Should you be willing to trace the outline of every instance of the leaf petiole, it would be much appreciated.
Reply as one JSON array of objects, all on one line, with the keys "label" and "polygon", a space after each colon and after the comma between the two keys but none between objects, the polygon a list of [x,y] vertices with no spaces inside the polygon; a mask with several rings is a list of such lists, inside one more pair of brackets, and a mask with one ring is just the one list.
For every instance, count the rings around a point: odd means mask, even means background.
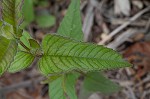
[{"label": "leaf petiole", "polygon": [[22,41],[18,40],[19,44],[26,49],[26,50],[30,52],[30,50]]}]

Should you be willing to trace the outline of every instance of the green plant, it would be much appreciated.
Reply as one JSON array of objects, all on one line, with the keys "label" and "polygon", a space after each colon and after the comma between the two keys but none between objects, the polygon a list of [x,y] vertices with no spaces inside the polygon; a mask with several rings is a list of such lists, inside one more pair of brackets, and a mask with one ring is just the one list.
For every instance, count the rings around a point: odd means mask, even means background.
[{"label": "green plant", "polygon": [[28,26],[31,22],[35,21],[40,28],[47,28],[53,26],[55,23],[56,19],[53,15],[49,14],[49,12],[44,10],[40,11],[40,14],[35,14],[34,8],[34,4],[35,5],[45,6],[43,5],[47,6],[48,5],[48,1],[46,0],[24,0],[23,11],[22,10],[24,17],[24,21],[22,25],[22,27],[24,27]]},{"label": "green plant", "polygon": [[[20,26],[22,23],[22,17],[20,8],[21,8],[23,2],[19,0],[2,0],[2,19],[0,22],[1,29],[0,30],[0,75],[7,71],[11,73],[14,73],[24,69],[30,66],[33,61],[36,57],[39,58],[39,67],[40,72],[49,79],[44,82],[49,83],[49,94],[52,99],[66,99],[66,97],[70,97],[70,99],[77,99],[77,97],[75,89],[75,85],[76,81],[80,75],[80,73],[84,75],[85,79],[82,92],[80,93],[89,94],[98,91],[105,93],[109,92],[110,93],[115,91],[119,89],[119,87],[101,75],[98,71],[101,70],[107,70],[124,67],[132,65],[122,59],[122,56],[115,51],[111,49],[98,45],[91,44],[89,43],[85,43],[81,42],[83,37],[81,20],[80,13],[80,0],[72,0],[72,1],[69,7],[66,15],[59,27],[58,32],[57,30],[58,35],[54,35],[50,34],[46,35],[43,40],[41,45],[35,40],[25,31],[20,28]],[[98,89],[91,87],[96,85]]]}]

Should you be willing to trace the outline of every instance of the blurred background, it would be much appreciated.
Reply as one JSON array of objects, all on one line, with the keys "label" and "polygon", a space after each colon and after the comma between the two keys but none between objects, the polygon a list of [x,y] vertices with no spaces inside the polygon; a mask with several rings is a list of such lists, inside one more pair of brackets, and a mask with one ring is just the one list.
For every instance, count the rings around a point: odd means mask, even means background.
[{"label": "blurred background", "polygon": [[[109,95],[105,95],[100,93],[96,93],[90,96],[89,99],[150,99],[150,0],[81,0],[81,7],[80,5],[82,21],[83,25],[84,39],[85,42],[92,42],[96,44],[103,45],[118,51],[123,54],[124,58],[133,64],[133,68],[127,68],[109,71],[105,71],[105,75],[113,81],[120,85],[122,88],[122,90],[116,93]],[[50,33],[55,33],[57,29],[67,10],[69,3],[70,5],[70,0],[24,0],[23,12],[24,18],[24,22],[21,27],[28,31],[31,35],[34,38],[40,42],[45,34]],[[0,92],[4,91],[2,92],[5,94],[1,94],[1,97],[6,97],[2,99],[48,99],[48,86],[40,83],[42,78],[40,73],[37,70],[36,65],[37,65],[35,61],[30,68],[20,72],[13,74],[5,73],[0,79],[0,85],[2,88]],[[77,93],[80,93],[80,84],[77,87]],[[82,83],[80,80],[79,83]]]}]

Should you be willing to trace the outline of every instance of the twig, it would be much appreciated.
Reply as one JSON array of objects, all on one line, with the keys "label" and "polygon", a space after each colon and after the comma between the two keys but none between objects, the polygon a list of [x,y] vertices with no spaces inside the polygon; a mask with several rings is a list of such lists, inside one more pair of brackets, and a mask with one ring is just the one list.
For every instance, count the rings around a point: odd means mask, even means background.
[{"label": "twig", "polygon": [[6,99],[6,96],[4,94],[0,93],[0,99]]},{"label": "twig", "polygon": [[133,82],[128,80],[124,80],[122,81],[114,79],[111,79],[112,81],[117,83],[121,86],[124,87],[128,86],[132,86],[133,84]]},{"label": "twig", "polygon": [[87,4],[88,2],[87,1],[83,1],[80,7],[80,10],[84,10],[83,9]]},{"label": "twig", "polygon": [[[113,25],[121,25],[128,21],[127,19],[123,19],[113,18],[109,20],[108,21]],[[135,21],[129,24],[129,25],[134,26],[141,27],[145,27],[146,23],[147,25],[147,20],[138,20],[140,21]]]},{"label": "twig", "polygon": [[150,29],[150,17],[146,25],[146,29],[145,27],[147,33],[149,33]]},{"label": "twig", "polygon": [[41,82],[44,78],[42,77],[37,78],[39,79],[24,81],[26,82],[21,82],[13,85],[7,86],[3,88],[0,88],[0,94],[2,94],[10,92],[20,88],[30,87],[32,84],[37,84]]},{"label": "twig", "polygon": [[150,6],[146,8],[141,11],[132,17],[130,19],[128,22],[126,22],[113,31],[107,36],[108,37],[104,39],[98,43],[99,45],[104,44],[108,41],[114,36],[118,33],[125,28],[131,23],[137,19],[142,15],[148,11],[150,10]]},{"label": "twig", "polygon": [[84,34],[84,40],[85,42],[89,40],[91,29],[93,25],[94,17],[94,10],[93,12],[94,8],[94,3],[92,3],[96,0],[90,0],[90,2],[88,6],[88,8],[86,12],[86,16],[84,20],[83,27],[82,29]]},{"label": "twig", "polygon": [[134,88],[136,88],[147,82],[150,82],[150,75],[147,76],[149,77],[147,77],[140,82],[136,84],[135,84]]},{"label": "twig", "polygon": [[[111,48],[115,50],[118,46],[119,48],[119,46],[130,38],[134,36],[136,34],[140,33],[144,33],[144,30],[140,30],[128,29],[128,30],[124,32],[115,39],[115,40],[106,46],[109,48]],[[137,33],[137,31],[138,31],[138,32]],[[140,31],[140,32],[139,33],[139,31]]]},{"label": "twig", "polygon": [[140,99],[146,99],[146,95],[149,95],[150,94],[150,90],[146,91],[144,91],[143,94]]},{"label": "twig", "polygon": [[130,95],[131,99],[136,99],[136,97],[132,89],[128,86],[126,86],[126,87],[130,93]]}]

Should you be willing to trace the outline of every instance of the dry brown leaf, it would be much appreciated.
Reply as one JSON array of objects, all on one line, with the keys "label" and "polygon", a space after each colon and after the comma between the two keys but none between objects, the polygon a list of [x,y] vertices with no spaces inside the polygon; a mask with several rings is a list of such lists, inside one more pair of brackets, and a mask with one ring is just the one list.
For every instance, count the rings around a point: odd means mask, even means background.
[{"label": "dry brown leaf", "polygon": [[134,76],[139,79],[140,78],[148,72],[150,71],[150,42],[139,42],[137,43],[136,43],[127,49],[124,54],[125,57],[128,58],[129,61],[135,65],[136,65],[138,66],[136,75]]}]

